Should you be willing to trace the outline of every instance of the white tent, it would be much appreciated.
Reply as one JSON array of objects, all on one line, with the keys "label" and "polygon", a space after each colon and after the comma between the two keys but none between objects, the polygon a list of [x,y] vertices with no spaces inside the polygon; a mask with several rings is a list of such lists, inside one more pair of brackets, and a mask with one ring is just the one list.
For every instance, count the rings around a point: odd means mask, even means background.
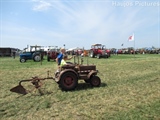
[{"label": "white tent", "polygon": [[69,51],[78,50],[82,50],[84,49],[77,47],[73,47],[75,48],[71,48],[66,51]]}]

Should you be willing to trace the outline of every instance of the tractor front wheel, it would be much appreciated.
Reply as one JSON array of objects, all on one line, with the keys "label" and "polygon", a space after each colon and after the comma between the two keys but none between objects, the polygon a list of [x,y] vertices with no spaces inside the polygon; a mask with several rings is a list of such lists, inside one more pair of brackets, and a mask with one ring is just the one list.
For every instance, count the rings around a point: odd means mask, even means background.
[{"label": "tractor front wheel", "polygon": [[75,89],[78,84],[78,79],[76,75],[74,73],[70,72],[65,72],[67,73],[64,73],[60,79],[59,83],[59,87],[63,90],[67,91]]},{"label": "tractor front wheel", "polygon": [[100,59],[100,54],[97,54],[97,58]]},{"label": "tractor front wheel", "polygon": [[92,76],[90,80],[90,84],[94,87],[99,87],[101,83],[101,82],[100,78],[97,76]]},{"label": "tractor front wheel", "polygon": [[95,51],[90,51],[90,57],[93,58],[95,57],[94,52]]},{"label": "tractor front wheel", "polygon": [[26,59],[24,58],[20,58],[20,62],[22,63],[26,62]]}]

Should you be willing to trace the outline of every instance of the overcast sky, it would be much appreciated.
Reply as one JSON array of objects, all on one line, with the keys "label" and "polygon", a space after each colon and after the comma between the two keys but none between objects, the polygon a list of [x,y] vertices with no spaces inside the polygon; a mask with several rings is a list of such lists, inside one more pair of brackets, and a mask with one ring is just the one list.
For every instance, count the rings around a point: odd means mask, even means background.
[{"label": "overcast sky", "polygon": [[135,41],[135,48],[150,47],[160,47],[160,0],[136,0],[138,1],[130,0],[121,1],[119,0],[0,0],[0,7],[1,11],[0,22],[0,47],[12,47],[22,49],[29,45],[52,46],[56,46],[63,47],[64,43],[66,48],[80,47],[81,48],[89,49],[92,44],[100,43],[106,45],[107,48],[111,48],[134,47],[134,41],[128,42],[128,37],[134,33]]}]

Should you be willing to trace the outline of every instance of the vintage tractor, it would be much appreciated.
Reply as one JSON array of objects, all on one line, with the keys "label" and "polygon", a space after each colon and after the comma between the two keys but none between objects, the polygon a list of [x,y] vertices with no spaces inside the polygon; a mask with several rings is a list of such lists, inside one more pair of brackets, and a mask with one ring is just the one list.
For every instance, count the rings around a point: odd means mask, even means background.
[{"label": "vintage tractor", "polygon": [[51,60],[55,61],[55,60],[57,57],[59,53],[59,51],[58,46],[49,46],[49,48],[47,52],[47,61],[49,62]]},{"label": "vintage tractor", "polygon": [[78,60],[78,64],[75,59],[77,57],[74,57],[74,63],[69,63],[66,65],[62,66],[60,72],[56,72],[55,76],[55,80],[59,85],[60,88],[64,90],[71,90],[75,89],[78,83],[78,80],[83,80],[87,83],[89,83],[93,86],[96,87],[100,86],[101,82],[100,78],[97,76],[98,70],[96,70],[96,65],[92,65],[86,64],[88,65],[83,65],[83,59],[81,59],[81,63],[79,63],[79,58],[81,58],[77,56]]},{"label": "vintage tractor", "polygon": [[41,46],[30,46],[30,51],[26,52],[28,51],[26,51],[20,54],[20,62],[23,63],[27,61],[28,60],[34,60],[36,62],[40,62],[43,58],[44,54],[44,50],[41,49]]},{"label": "vintage tractor", "polygon": [[[48,79],[55,80],[55,82],[57,82],[59,86],[62,90],[67,91],[73,90],[77,87],[78,83],[78,80],[84,80],[85,82],[90,84],[91,86],[96,87],[100,86],[101,82],[101,79],[97,76],[98,70],[96,69],[96,65],[89,65],[88,63],[85,65],[83,65],[83,58],[80,59],[80,57],[76,56],[74,58],[74,63],[67,63],[67,65],[62,66],[60,70],[55,72],[54,75],[54,77],[49,77],[49,70],[48,72],[48,76],[46,78],[32,77],[31,79],[23,80],[20,81],[18,86],[15,87],[9,90],[12,92],[14,92],[22,94],[26,94],[31,91],[25,89],[22,85],[23,82],[29,82],[35,87],[33,88],[40,90],[38,89],[42,86],[41,81],[44,80]],[[80,61],[81,59],[81,63]]]},{"label": "vintage tractor", "polygon": [[90,55],[90,57],[95,58],[93,57],[97,57],[99,59],[102,57],[106,58],[110,57],[110,51],[106,49],[105,45],[97,44],[95,44],[91,46]]}]

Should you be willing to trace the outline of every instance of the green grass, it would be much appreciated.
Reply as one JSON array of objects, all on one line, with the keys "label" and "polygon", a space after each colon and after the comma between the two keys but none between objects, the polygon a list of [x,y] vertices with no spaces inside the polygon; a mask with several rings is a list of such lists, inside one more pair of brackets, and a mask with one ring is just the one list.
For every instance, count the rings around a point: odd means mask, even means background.
[{"label": "green grass", "polygon": [[[0,101],[0,119],[5,120],[39,120],[43,119],[50,120],[67,120],[65,119],[74,120],[91,120],[89,119],[98,120],[106,119],[113,120],[159,120],[160,118],[160,55],[157,54],[153,55],[144,55],[124,55],[112,56],[108,59],[104,59],[88,58],[89,64],[96,64],[98,69],[100,73],[98,75],[101,79],[102,83],[100,87],[94,88],[87,84],[82,80],[79,81],[79,84],[76,90],[68,92],[62,91],[59,88],[57,83],[52,80],[48,80],[44,81],[41,89],[43,92],[43,96],[37,91],[30,93],[26,95],[20,95],[9,91],[11,88],[16,86],[20,80],[30,78],[34,76],[45,77],[47,76],[47,71],[50,70],[50,76],[54,76],[54,72],[57,68],[57,67],[55,62],[47,62],[46,58],[42,63],[42,65],[38,62],[28,61],[25,63],[20,63],[18,56],[16,59],[10,58],[0,58],[0,84],[1,88]],[[24,86],[29,88],[28,83],[23,83]],[[84,64],[86,64],[87,58],[84,58]]]}]

